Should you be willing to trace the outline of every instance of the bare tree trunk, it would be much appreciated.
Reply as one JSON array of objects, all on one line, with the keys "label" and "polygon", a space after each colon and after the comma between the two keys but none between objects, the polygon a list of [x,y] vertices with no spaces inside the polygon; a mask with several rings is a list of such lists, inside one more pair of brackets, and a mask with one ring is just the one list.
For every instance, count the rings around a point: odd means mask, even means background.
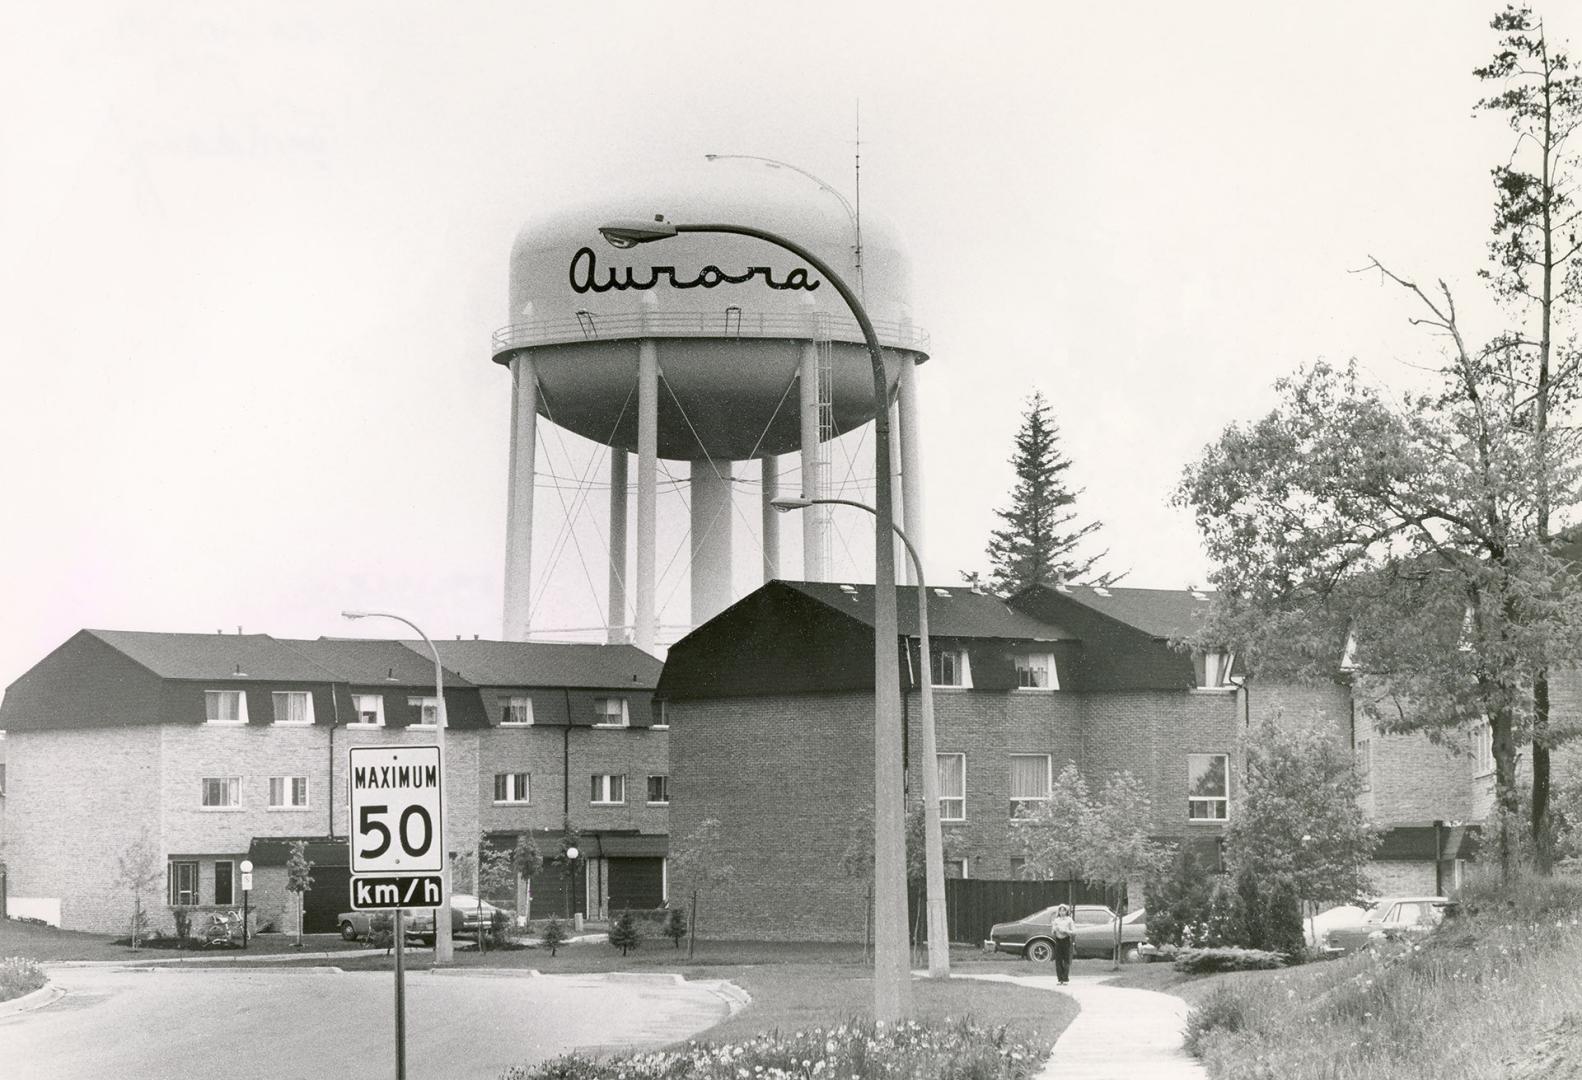
[{"label": "bare tree trunk", "polygon": [[688,927],[689,934],[688,947],[688,960],[692,959],[694,955],[696,936],[698,892],[694,889],[691,895],[691,912]]},{"label": "bare tree trunk", "polygon": [[1515,782],[1515,751],[1510,713],[1505,709],[1499,709],[1490,718],[1493,754],[1495,759],[1495,792],[1500,820],[1498,846],[1502,884],[1509,886],[1515,878],[1517,855],[1513,831],[1520,819],[1519,800]]}]

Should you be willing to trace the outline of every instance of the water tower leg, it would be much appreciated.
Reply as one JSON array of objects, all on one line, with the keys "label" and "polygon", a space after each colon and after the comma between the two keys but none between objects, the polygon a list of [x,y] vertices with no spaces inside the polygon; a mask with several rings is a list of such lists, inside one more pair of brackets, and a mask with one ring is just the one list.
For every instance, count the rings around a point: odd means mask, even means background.
[{"label": "water tower leg", "polygon": [[[800,444],[803,496],[810,499],[827,498],[826,479],[823,475],[820,451],[820,410],[817,342],[805,341],[802,346],[799,378],[801,435]],[[809,581],[826,581],[830,573],[825,559],[826,545],[825,539],[829,524],[829,506],[812,506],[800,512],[803,529],[803,577]]]},{"label": "water tower leg", "polygon": [[638,478],[636,567],[636,592],[634,608],[634,644],[652,655],[656,649],[657,623],[655,610],[657,522],[656,516],[658,372],[657,347],[653,340],[643,340],[639,348],[638,410]]},{"label": "water tower leg", "polygon": [[[924,499],[922,471],[920,461],[921,451],[915,359],[903,358],[900,369],[899,393],[902,475],[904,523],[902,527],[921,558],[926,558],[926,547],[923,532],[923,517]],[[908,558],[907,563],[908,582],[915,585],[914,571]]]},{"label": "water tower leg", "polygon": [[780,545],[779,519],[783,516],[771,503],[778,495],[778,458],[774,455],[767,455],[760,459],[762,492],[761,499],[761,519],[763,566],[763,579],[766,583],[779,577]]},{"label": "water tower leg", "polygon": [[537,386],[534,363],[530,354],[521,351],[512,356],[510,363],[513,387],[502,637],[506,640],[526,641],[530,632],[532,538],[536,456]]},{"label": "water tower leg", "polygon": [[[902,479],[902,439],[899,418],[900,409],[898,395],[891,400],[889,430],[890,448],[892,521],[904,529],[904,503],[911,493],[904,490]],[[915,574],[909,557],[901,540],[897,536],[893,544],[895,563],[899,576],[901,568],[905,567],[904,582],[916,586]]]},{"label": "water tower leg", "polygon": [[626,621],[626,582],[628,475],[628,453],[623,448],[611,448],[610,465],[610,515],[608,569],[607,640],[610,644],[621,644],[627,640]]},{"label": "water tower leg", "polygon": [[731,601],[732,559],[732,518],[731,463],[727,461],[716,462],[705,459],[691,461],[690,539],[691,545],[691,620],[694,626],[702,624],[727,607]]}]

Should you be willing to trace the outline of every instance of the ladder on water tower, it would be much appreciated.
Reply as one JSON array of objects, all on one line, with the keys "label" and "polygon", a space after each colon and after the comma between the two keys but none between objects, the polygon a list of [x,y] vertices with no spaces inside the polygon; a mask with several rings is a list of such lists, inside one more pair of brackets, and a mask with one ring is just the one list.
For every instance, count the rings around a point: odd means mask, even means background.
[{"label": "ladder on water tower", "polygon": [[[833,402],[834,345],[830,335],[828,319],[821,316],[818,321],[819,338],[817,342],[819,443],[817,454],[817,464],[821,489],[819,496],[825,498],[834,497],[832,482],[832,444],[836,435]],[[832,574],[833,527],[825,527],[822,532],[822,562],[828,574]]]}]

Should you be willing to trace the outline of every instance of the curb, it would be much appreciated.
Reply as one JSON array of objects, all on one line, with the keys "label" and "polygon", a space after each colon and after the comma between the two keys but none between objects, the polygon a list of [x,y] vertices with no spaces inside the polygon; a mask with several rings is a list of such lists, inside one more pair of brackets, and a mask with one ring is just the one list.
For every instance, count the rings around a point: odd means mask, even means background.
[{"label": "curb", "polygon": [[32,1011],[47,1006],[65,995],[66,991],[51,982],[47,982],[43,987],[20,996],[0,1003],[0,1018]]}]

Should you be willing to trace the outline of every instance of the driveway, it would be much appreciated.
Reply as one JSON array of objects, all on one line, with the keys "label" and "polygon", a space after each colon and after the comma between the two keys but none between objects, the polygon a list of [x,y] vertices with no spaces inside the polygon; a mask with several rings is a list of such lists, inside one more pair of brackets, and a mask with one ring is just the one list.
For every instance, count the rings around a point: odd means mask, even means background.
[{"label": "driveway", "polygon": [[[44,1008],[0,1018],[0,1074],[33,1080],[132,1080],[187,1075],[213,1080],[319,1080],[324,1077],[387,1080],[394,1076],[394,978],[390,972],[343,972],[331,968],[267,969],[56,967],[50,971],[52,984],[66,993]],[[407,1073],[410,1078],[494,1078],[509,1064],[541,1061],[577,1048],[604,1050],[650,1048],[691,1036],[724,1019],[731,1011],[722,983],[682,983],[669,975],[541,976],[518,971],[475,970],[407,973]]]}]

